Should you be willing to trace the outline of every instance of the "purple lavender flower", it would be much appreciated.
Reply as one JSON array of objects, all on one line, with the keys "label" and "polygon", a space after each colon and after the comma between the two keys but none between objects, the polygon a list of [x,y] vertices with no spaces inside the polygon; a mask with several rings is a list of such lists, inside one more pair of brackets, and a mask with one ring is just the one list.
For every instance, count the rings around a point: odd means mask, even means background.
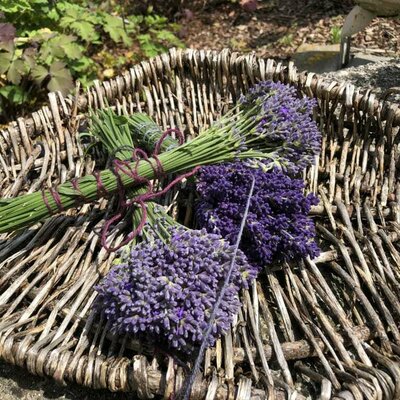
[{"label": "purple lavender flower", "polygon": [[[133,248],[127,262],[113,267],[108,274],[96,288],[99,294],[96,303],[97,310],[104,312],[107,319],[111,322],[112,330],[117,333],[131,333],[137,335],[143,335],[167,342],[171,347],[188,352],[201,341],[211,313],[229,268],[234,249],[235,248],[217,234],[209,234],[204,230],[189,230],[175,227],[170,229],[171,238],[166,244],[157,238],[153,243],[143,242]],[[240,289],[247,286],[249,282],[255,278],[257,270],[249,265],[243,253],[239,252],[236,259],[234,272],[214,322],[213,334],[209,339],[209,345],[213,345],[217,337],[227,331],[240,305],[238,294]]]},{"label": "purple lavender flower", "polygon": [[315,157],[321,150],[321,134],[315,122],[311,119],[312,111],[316,104],[315,100],[307,97],[299,98],[295,88],[291,86],[269,81],[264,81],[252,87],[246,97],[242,97],[241,102],[245,109],[254,107],[254,104],[261,107],[256,132],[261,137],[265,137],[274,149],[276,162],[283,170],[292,173],[297,173],[314,162]]},{"label": "purple lavender flower", "polygon": [[260,162],[261,167],[255,167],[243,162],[236,162],[204,167],[200,170],[197,187],[201,197],[196,212],[197,218],[201,227],[205,227],[207,231],[219,234],[231,243],[235,243],[238,233],[251,182],[251,176],[255,177],[255,186],[245,230],[240,247],[252,264],[262,267],[279,260],[310,256],[313,258],[319,254],[319,250],[315,240],[315,229],[313,221],[308,216],[311,205],[318,204],[318,199],[313,195],[303,196],[304,184],[301,179],[294,179],[277,170],[265,172]]}]

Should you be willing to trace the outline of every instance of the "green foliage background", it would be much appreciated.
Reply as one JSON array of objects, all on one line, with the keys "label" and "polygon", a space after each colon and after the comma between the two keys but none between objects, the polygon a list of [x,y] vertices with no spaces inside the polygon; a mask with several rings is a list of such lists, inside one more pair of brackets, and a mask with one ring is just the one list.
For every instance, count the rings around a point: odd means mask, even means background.
[{"label": "green foliage background", "polygon": [[182,47],[182,43],[175,34],[179,27],[169,22],[167,18],[155,14],[151,7],[138,16],[129,7],[129,2],[122,4],[116,1],[64,0],[1,0],[0,5],[0,123],[5,123],[28,111],[46,98],[47,91],[59,90],[65,95],[75,87],[74,80],[79,80],[85,87],[96,78],[109,78],[141,59],[159,54],[171,46]]}]

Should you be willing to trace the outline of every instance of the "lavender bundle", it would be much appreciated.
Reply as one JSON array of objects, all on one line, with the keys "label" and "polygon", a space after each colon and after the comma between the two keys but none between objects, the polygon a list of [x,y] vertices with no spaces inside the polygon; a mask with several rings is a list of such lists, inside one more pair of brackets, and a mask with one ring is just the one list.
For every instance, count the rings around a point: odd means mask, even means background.
[{"label": "lavender bundle", "polygon": [[[129,333],[163,342],[176,349],[189,352],[202,341],[214,306],[233,257],[234,247],[217,235],[208,233],[204,230],[189,230],[179,224],[168,215],[162,207],[151,201],[146,204],[147,214],[147,221],[141,232],[142,242],[138,243],[137,237],[121,256],[122,262],[114,266],[96,288],[98,295],[95,306],[99,312],[103,312],[115,333]],[[212,335],[207,336],[207,344],[212,345],[219,336],[227,331],[240,306],[238,292],[256,277],[256,269],[249,265],[243,253],[239,251],[235,258],[233,271],[227,287],[223,294],[212,325]],[[92,116],[91,135],[97,138],[109,154],[114,154],[121,159],[129,159],[133,150],[133,140],[127,128],[127,120],[116,116],[110,109]],[[153,148],[161,133],[152,121],[136,115],[132,117],[144,132],[153,133],[146,136],[148,148]],[[140,222],[142,209],[136,208],[133,212],[133,222],[136,227]],[[129,197],[134,198],[147,190],[143,188],[134,188],[127,193]],[[177,146],[177,142],[170,138],[161,144],[161,148]]]},{"label": "lavender bundle", "polygon": [[[277,83],[263,82],[254,87],[232,110],[190,142],[170,150],[149,161],[130,162],[124,169],[118,168],[106,170],[63,184],[58,187],[9,199],[0,199],[0,233],[7,232],[32,225],[55,213],[63,211],[83,203],[94,201],[103,196],[111,195],[120,190],[122,186],[127,188],[142,184],[144,180],[153,179],[163,174],[173,174],[191,170],[195,167],[251,158],[263,159],[267,168],[271,169],[277,166],[283,170],[297,172],[312,162],[320,149],[320,134],[316,125],[309,117],[315,101],[305,98],[299,99],[294,88]],[[291,119],[294,113],[298,116],[296,120]]]},{"label": "lavender bundle", "polygon": [[[189,230],[175,226],[167,230],[165,239],[145,240],[133,247],[126,261],[113,267],[96,288],[99,294],[96,303],[97,309],[105,315],[115,333],[130,333],[166,343],[172,348],[189,353],[202,342],[204,333],[209,324],[212,311],[229,269],[234,250],[233,246],[216,234],[209,234],[204,230]],[[234,270],[217,312],[212,328],[212,335],[207,337],[207,345],[213,345],[216,339],[227,331],[240,307],[239,291],[255,278],[256,272],[242,253],[236,254]]]},{"label": "lavender bundle", "polygon": [[[264,83],[249,91],[249,95],[242,99],[242,103],[249,105],[263,98],[263,114],[256,130],[262,135],[265,126],[270,125],[269,137],[271,141],[284,143],[276,149],[276,162],[273,169],[269,160],[236,162],[205,166],[199,171],[197,188],[200,195],[196,214],[199,224],[210,232],[219,234],[233,244],[238,235],[243,210],[252,179],[255,178],[255,186],[241,247],[252,264],[262,267],[270,264],[274,261],[309,256],[313,258],[320,253],[315,240],[315,229],[313,221],[308,217],[311,206],[318,203],[318,199],[312,194],[304,196],[304,180],[292,178],[311,163],[313,152],[309,149],[314,147],[314,155],[319,149],[320,135],[317,131],[316,126],[309,118],[312,108],[312,102],[306,99],[300,99],[296,97],[292,88],[280,84]],[[273,95],[263,97],[262,93],[270,92],[273,88],[280,88]]]},{"label": "lavender bundle", "polygon": [[290,260],[309,256],[314,259],[319,253],[319,249],[315,241],[315,227],[312,219],[308,217],[311,206],[318,203],[318,198],[312,194],[304,195],[304,183],[302,179],[295,179],[277,169],[265,171],[263,163],[236,162],[203,167],[198,174],[197,187],[200,197],[197,207],[196,214],[199,224],[210,232],[216,233],[227,239],[231,244],[235,243],[238,235],[243,211],[252,178],[255,178],[255,187],[243,236],[240,247],[247,256],[250,262],[260,268],[268,265],[275,261]]}]

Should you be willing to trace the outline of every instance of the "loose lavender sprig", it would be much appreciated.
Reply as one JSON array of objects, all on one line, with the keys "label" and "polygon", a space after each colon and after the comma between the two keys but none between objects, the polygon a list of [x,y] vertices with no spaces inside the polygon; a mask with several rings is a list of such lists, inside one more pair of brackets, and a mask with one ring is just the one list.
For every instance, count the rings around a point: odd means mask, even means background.
[{"label": "loose lavender sprig", "polygon": [[217,317],[221,304],[224,300],[225,294],[229,289],[231,282],[232,275],[235,273],[235,266],[237,254],[239,253],[239,246],[247,219],[251,200],[253,195],[255,184],[254,176],[251,181],[250,190],[247,199],[235,245],[229,268],[226,275],[221,289],[218,294],[217,299],[212,310],[210,320],[206,329],[204,335],[199,351],[194,363],[193,369],[188,379],[188,381],[183,393],[183,400],[189,400],[192,386],[193,386],[196,376],[199,370],[204,357],[208,339],[212,331],[214,322]]},{"label": "loose lavender sprig", "polygon": [[285,259],[289,260],[309,256],[313,258],[319,254],[319,250],[315,240],[315,227],[312,219],[308,217],[311,206],[318,203],[318,199],[312,194],[304,196],[304,182],[300,179],[293,179],[277,169],[270,171],[265,171],[262,163],[253,163],[236,162],[204,167],[200,170],[197,187],[200,197],[196,212],[197,218],[201,227],[205,227],[207,231],[219,234],[233,244],[237,237],[243,210],[252,177],[257,181],[252,199],[246,226],[241,244],[241,248],[247,256],[250,262],[261,267],[269,264],[273,261]]}]

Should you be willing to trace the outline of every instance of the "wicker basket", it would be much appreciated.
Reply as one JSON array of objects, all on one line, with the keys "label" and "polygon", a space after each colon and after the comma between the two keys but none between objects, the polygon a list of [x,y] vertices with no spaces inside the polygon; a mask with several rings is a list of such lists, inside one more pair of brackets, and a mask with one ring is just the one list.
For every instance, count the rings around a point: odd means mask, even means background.
[{"label": "wicker basket", "polygon": [[[306,172],[307,187],[318,194],[322,201],[312,209],[323,254],[316,260],[300,260],[294,265],[272,266],[242,298],[243,307],[231,331],[206,353],[204,367],[193,388],[192,399],[254,399],[273,398],[400,399],[400,334],[399,330],[400,312],[400,184],[397,173],[400,114],[395,106],[376,101],[370,91],[360,91],[351,85],[325,81],[313,74],[298,74],[291,63],[287,68],[270,60],[228,52],[173,51],[136,66],[126,74],[110,81],[98,82],[85,94],[64,99],[59,93],[50,93],[49,107],[44,107],[27,119],[19,119],[0,134],[0,193],[3,198],[37,190],[43,185],[57,184],[93,171],[96,162],[84,153],[77,139],[89,107],[104,107],[107,102],[121,112],[146,111],[163,127],[178,127],[190,136],[217,119],[219,115],[257,80],[272,79],[296,85],[301,92],[317,98],[319,106],[315,116],[323,133],[323,147],[317,166]],[[171,397],[181,389],[188,368],[171,355],[158,352],[127,337],[110,336],[106,323],[90,312],[95,295],[93,287],[108,270],[115,256],[102,250],[94,220],[100,228],[114,201],[103,199],[97,203],[54,216],[43,223],[17,233],[0,236],[0,356],[6,361],[23,367],[33,374],[49,376],[62,383],[74,381],[87,387],[136,392],[140,398]]]}]

